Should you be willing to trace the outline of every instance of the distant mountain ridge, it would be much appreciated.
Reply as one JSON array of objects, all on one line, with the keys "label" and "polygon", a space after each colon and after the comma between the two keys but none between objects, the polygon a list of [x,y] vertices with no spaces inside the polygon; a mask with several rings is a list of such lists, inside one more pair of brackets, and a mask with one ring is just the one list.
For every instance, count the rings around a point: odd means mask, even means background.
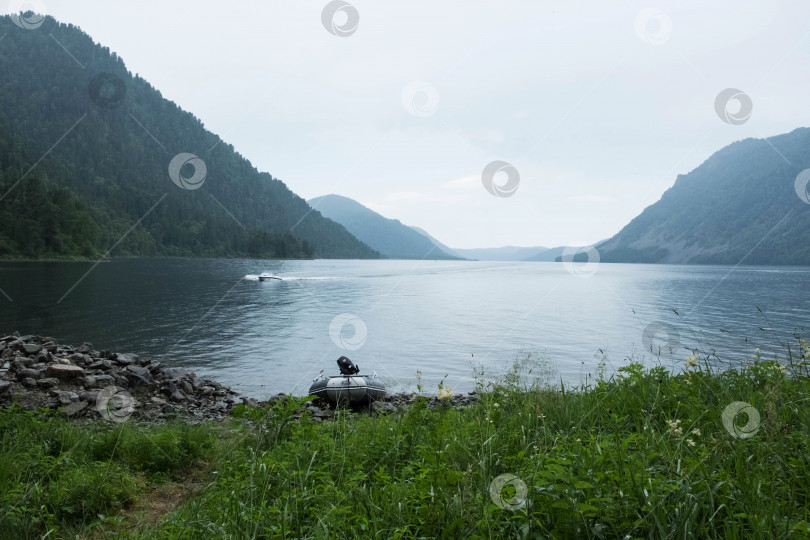
[{"label": "distant mountain ridge", "polygon": [[567,249],[567,246],[559,246],[561,247],[549,248],[544,250],[531,256],[524,259],[524,261],[537,262],[553,262],[562,256],[564,250]]},{"label": "distant mountain ridge", "polygon": [[685,175],[679,175],[673,187],[666,191],[659,201],[648,207],[613,237],[597,245],[602,262],[623,262],[701,264],[810,265],[810,207],[797,196],[795,182],[800,172],[810,167],[810,128],[799,128],[789,133],[764,139],[747,139],[733,143],[715,153],[697,168]]},{"label": "distant mountain ridge", "polygon": [[455,256],[459,256],[454,249],[447,246],[435,238],[422,228],[415,226],[410,226],[410,228],[421,234],[426,237],[436,246],[444,252],[450,255]]},{"label": "distant mountain ridge", "polygon": [[548,248],[540,246],[532,247],[506,246],[494,248],[457,248],[453,251],[461,256],[466,258],[487,261],[522,261],[539,253],[547,250]]},{"label": "distant mountain ridge", "polygon": [[314,198],[308,201],[312,207],[326,217],[339,223],[360,240],[386,257],[406,259],[456,259],[460,258],[444,251],[436,245],[424,234],[404,225],[398,220],[386,218],[352,199],[338,195],[331,194]]},{"label": "distant mountain ridge", "polygon": [[[324,258],[378,258],[379,254],[352,236],[344,227],[316,213],[281,181],[257,170],[249,162],[192,115],[165,98],[145,80],[129,72],[120,57],[95,42],[79,28],[47,17],[41,27],[30,31],[16,26],[8,15],[0,18],[0,70],[5,74],[0,91],[0,258],[100,257],[110,250],[112,256],[166,256]],[[192,187],[179,177],[198,181]],[[175,162],[177,171],[168,171]]]},{"label": "distant mountain ridge", "polygon": [[526,247],[506,246],[494,248],[484,248],[454,249],[446,246],[419,227],[412,226],[411,228],[428,238],[436,245],[446,252],[469,259],[487,261],[514,261],[537,262],[554,262],[558,260],[567,246],[563,246],[552,248],[546,248],[541,246],[533,247]]}]

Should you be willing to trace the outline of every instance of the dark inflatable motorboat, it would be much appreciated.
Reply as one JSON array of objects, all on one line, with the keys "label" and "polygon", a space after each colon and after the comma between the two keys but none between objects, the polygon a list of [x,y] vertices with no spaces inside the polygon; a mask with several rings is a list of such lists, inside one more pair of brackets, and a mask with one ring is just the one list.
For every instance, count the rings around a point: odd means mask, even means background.
[{"label": "dark inflatable motorboat", "polygon": [[341,374],[334,376],[323,375],[315,379],[309,390],[309,394],[326,400],[334,404],[353,405],[367,404],[385,397],[385,386],[375,372],[371,376],[365,375],[358,375],[359,367],[355,365],[346,356],[341,356],[337,361]]}]

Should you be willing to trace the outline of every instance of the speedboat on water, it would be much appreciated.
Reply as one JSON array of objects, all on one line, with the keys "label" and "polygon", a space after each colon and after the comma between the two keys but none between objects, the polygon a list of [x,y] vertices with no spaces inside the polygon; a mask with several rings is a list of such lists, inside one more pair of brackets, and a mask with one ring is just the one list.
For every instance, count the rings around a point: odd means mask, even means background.
[{"label": "speedboat on water", "polygon": [[309,394],[326,400],[334,404],[367,404],[385,397],[386,391],[383,383],[376,373],[370,375],[358,375],[359,367],[355,365],[346,356],[341,356],[337,361],[342,374],[333,376],[322,375],[315,379],[309,390]]},{"label": "speedboat on water", "polygon": [[282,280],[282,278],[275,273],[264,272],[264,273],[259,274],[258,278],[261,281],[278,280]]}]

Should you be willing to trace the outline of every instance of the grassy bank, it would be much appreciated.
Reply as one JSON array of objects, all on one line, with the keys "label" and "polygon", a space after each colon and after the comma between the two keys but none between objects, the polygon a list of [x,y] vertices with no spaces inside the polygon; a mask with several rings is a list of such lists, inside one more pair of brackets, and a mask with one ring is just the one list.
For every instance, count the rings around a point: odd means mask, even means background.
[{"label": "grassy bank", "polygon": [[[682,538],[692,536],[734,538],[807,537],[810,533],[810,449],[810,380],[803,356],[789,353],[782,363],[758,360],[736,370],[712,373],[700,358],[691,358],[680,374],[632,363],[586,392],[542,386],[517,375],[523,368],[487,386],[479,404],[460,410],[440,406],[432,411],[423,400],[400,414],[368,416],[339,410],[333,423],[294,418],[302,400],[288,399],[267,409],[240,407],[229,422],[200,425],[143,426],[132,423],[74,426],[50,414],[13,412],[0,413],[0,534],[3,538],[50,537],[103,537],[108,534],[156,538],[490,538],[547,536],[569,538],[662,537]],[[151,514],[138,513],[168,488],[176,498]],[[733,416],[734,401],[751,405]],[[191,474],[199,488],[186,485]]]}]

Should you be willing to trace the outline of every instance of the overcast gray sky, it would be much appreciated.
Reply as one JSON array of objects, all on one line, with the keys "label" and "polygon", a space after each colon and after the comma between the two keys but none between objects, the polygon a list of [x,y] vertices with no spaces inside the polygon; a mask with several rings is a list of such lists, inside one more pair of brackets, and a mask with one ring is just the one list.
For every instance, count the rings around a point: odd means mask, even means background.
[{"label": "overcast gray sky", "polygon": [[[624,2],[599,0],[590,2],[401,1],[352,0],[324,24],[325,0],[243,2],[46,0],[21,4],[42,7],[60,21],[72,23],[121,56],[128,66],[230,143],[260,170],[269,172],[306,199],[333,192],[350,197],[391,218],[422,227],[450,247],[589,244],[612,235],[670,187],[678,174],[686,173],[728,143],[748,137],[767,137],[810,125],[810,3],[803,1]],[[511,164],[519,173],[519,187],[510,197],[496,197],[484,188],[481,171],[495,159]],[[723,122],[714,108],[717,95],[729,87],[749,95],[754,110],[746,121]],[[726,111],[737,116],[741,101],[731,100]],[[495,177],[496,187],[507,180],[503,172]]]}]

